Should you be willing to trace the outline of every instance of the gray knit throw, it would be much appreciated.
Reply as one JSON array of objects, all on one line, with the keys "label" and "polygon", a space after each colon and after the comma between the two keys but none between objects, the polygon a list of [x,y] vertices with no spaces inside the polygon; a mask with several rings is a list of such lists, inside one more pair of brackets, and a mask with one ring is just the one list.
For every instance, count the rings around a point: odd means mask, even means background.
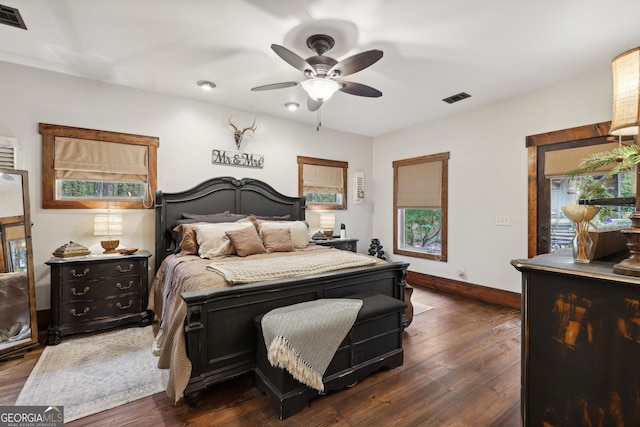
[{"label": "gray knit throw", "polygon": [[261,324],[269,361],[272,366],[285,369],[296,379],[302,383],[321,392],[325,390],[322,378],[326,370],[339,346],[355,322],[359,311],[362,306],[362,300],[356,299],[321,299],[274,309],[263,316]]}]

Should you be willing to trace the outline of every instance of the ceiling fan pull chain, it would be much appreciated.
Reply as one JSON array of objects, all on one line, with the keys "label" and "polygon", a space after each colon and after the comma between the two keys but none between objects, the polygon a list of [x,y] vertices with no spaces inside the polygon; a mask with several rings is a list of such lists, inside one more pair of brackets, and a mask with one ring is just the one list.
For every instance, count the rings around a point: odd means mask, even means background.
[{"label": "ceiling fan pull chain", "polygon": [[318,132],[321,126],[321,109],[317,110],[317,129],[316,129]]}]

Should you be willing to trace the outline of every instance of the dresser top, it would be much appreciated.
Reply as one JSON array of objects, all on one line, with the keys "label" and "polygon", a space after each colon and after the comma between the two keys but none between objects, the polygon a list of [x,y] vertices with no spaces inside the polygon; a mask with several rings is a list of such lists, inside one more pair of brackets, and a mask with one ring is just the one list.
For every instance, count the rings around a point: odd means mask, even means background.
[{"label": "dresser top", "polygon": [[151,252],[144,250],[140,250],[130,255],[116,254],[104,254],[94,253],[84,256],[60,258],[62,257],[53,257],[44,263],[48,265],[55,264],[78,263],[90,262],[113,261],[132,259],[148,258],[151,257]]},{"label": "dresser top", "polygon": [[544,254],[528,259],[516,259],[511,261],[511,265],[521,272],[530,271],[539,271],[581,277],[640,285],[640,277],[617,274],[613,272],[613,266],[616,262],[606,261],[592,261],[589,263],[574,263],[571,251],[560,251],[550,254]]}]

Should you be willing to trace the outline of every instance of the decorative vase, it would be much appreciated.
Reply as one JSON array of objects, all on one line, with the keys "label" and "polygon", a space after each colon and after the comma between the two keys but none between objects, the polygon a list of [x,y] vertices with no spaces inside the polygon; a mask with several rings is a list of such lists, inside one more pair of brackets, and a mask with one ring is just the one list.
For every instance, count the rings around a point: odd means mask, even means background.
[{"label": "decorative vase", "polygon": [[593,242],[589,234],[589,223],[600,210],[600,207],[588,205],[566,205],[561,208],[566,217],[575,223],[576,234],[573,241],[573,254],[574,262],[581,263],[589,263],[591,259],[593,246]]}]

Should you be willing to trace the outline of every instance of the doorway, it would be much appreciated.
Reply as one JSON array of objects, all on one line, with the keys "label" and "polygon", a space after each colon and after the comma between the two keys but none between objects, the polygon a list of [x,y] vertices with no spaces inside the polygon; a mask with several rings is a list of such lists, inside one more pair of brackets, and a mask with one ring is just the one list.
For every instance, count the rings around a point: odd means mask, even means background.
[{"label": "doorway", "polygon": [[[545,173],[545,162],[548,153],[584,147],[607,144],[608,133],[610,128],[610,121],[535,135],[527,136],[526,143],[528,154],[528,257],[550,252],[552,244],[552,225],[551,220],[552,206],[551,202],[552,182]],[[636,194],[636,206],[638,202],[638,194]]]}]

